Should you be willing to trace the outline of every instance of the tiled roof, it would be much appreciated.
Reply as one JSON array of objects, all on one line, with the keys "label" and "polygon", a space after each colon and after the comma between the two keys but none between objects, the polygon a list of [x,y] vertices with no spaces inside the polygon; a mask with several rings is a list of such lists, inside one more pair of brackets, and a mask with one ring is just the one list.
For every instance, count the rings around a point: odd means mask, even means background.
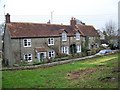
[{"label": "tiled roof", "polygon": [[99,36],[99,35],[93,26],[83,25],[76,25],[76,28],[74,28],[70,25],[64,25],[48,24],[32,23],[24,23],[14,22],[10,22],[12,23],[7,23],[6,25],[9,31],[11,38],[20,38],[25,37],[23,38],[28,37],[43,37],[56,36],[60,36],[60,34],[64,31],[66,31],[68,35],[68,36],[75,35],[76,31],[79,30],[81,34],[81,35],[88,36]]},{"label": "tiled roof", "polygon": [[9,31],[12,38],[25,37],[36,37],[51,36],[59,36],[60,34],[61,33],[65,30],[68,34],[69,35],[75,34],[74,33],[74,29],[69,25],[63,25],[49,24],[44,24],[30,23],[15,23],[11,22],[13,23],[7,23],[7,26]]},{"label": "tiled roof", "polygon": [[89,25],[83,25],[77,24],[76,26],[79,30],[83,36],[99,36],[98,31],[97,33],[97,29],[96,31],[95,29],[93,26]]},{"label": "tiled roof", "polygon": [[41,47],[37,47],[36,49],[35,47],[36,52],[46,52],[47,50],[46,49]]}]

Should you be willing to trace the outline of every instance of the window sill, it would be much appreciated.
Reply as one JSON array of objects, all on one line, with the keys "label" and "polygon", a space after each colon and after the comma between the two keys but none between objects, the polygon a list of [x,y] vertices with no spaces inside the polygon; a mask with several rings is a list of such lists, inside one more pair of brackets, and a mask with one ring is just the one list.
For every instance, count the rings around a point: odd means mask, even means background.
[{"label": "window sill", "polygon": [[48,46],[51,46],[55,44],[53,44],[48,44]]},{"label": "window sill", "polygon": [[77,51],[77,53],[81,53],[81,51]]},{"label": "window sill", "polygon": [[32,47],[30,46],[23,46],[26,47]]},{"label": "window sill", "polygon": [[77,41],[81,39],[76,39]]},{"label": "window sill", "polygon": [[64,42],[68,40],[62,40]]},{"label": "window sill", "polygon": [[32,60],[28,60],[27,62],[32,62]]}]

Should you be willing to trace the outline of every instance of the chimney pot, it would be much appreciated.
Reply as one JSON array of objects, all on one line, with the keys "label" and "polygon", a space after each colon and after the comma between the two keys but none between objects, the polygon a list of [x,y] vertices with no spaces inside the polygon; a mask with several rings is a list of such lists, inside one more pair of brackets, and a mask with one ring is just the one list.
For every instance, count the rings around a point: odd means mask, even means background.
[{"label": "chimney pot", "polygon": [[70,21],[70,25],[73,27],[75,27],[76,23],[77,23],[75,18],[73,16]]},{"label": "chimney pot", "polygon": [[10,23],[10,14],[8,13],[5,15],[6,19],[6,23]]}]

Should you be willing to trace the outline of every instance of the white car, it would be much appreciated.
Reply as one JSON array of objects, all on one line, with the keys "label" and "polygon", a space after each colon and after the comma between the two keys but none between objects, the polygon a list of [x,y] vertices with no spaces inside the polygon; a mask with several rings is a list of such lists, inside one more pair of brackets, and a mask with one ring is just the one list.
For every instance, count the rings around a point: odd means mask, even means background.
[{"label": "white car", "polygon": [[107,49],[99,51],[96,55],[103,55],[113,53],[113,51],[111,50],[105,50]]}]

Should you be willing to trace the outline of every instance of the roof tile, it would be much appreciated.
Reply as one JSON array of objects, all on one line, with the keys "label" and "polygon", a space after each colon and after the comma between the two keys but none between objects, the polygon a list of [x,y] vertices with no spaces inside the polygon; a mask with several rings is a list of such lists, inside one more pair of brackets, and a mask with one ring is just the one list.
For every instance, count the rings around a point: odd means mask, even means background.
[{"label": "roof tile", "polygon": [[15,38],[28,37],[46,37],[53,36],[51,37],[56,36],[60,36],[60,34],[64,31],[66,31],[68,35],[74,35],[77,30],[79,30],[81,33],[81,35],[88,36],[99,36],[99,35],[93,26],[87,25],[76,25],[76,28],[74,28],[70,25],[65,25],[49,24],[33,23],[24,23],[14,22],[10,22],[12,23],[7,23],[7,26],[10,33],[11,38]]},{"label": "roof tile", "polygon": [[76,25],[80,32],[85,36],[99,36],[99,35],[97,31],[98,30],[94,30],[96,29],[91,25],[83,25],[77,24],[79,25]]},{"label": "roof tile", "polygon": [[11,37],[15,37],[13,38],[18,37],[36,37],[51,36],[59,36],[62,31],[64,30],[68,32],[68,35],[72,35],[74,31],[74,30],[71,26],[67,25],[63,25],[49,24],[43,24],[29,23],[8,23],[7,25],[9,29],[11,36]]}]

